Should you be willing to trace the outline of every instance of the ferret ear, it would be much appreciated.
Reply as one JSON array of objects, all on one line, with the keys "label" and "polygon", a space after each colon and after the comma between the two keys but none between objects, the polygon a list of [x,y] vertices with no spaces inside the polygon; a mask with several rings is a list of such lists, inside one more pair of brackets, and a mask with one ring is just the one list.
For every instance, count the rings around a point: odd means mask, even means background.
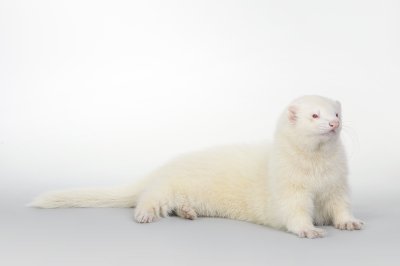
[{"label": "ferret ear", "polygon": [[287,109],[287,113],[289,122],[291,123],[295,123],[297,119],[297,117],[298,107],[294,105],[290,105]]},{"label": "ferret ear", "polygon": [[338,105],[339,110],[341,110],[341,105],[340,101],[336,101],[337,107]]}]

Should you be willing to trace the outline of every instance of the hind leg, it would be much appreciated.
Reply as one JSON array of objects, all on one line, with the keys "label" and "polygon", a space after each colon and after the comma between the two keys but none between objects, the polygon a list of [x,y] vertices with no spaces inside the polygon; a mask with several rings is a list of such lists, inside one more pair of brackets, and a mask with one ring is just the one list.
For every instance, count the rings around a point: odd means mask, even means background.
[{"label": "hind leg", "polygon": [[167,217],[168,213],[172,211],[172,209],[169,204],[170,200],[167,193],[161,191],[153,190],[146,192],[139,198],[138,203],[135,209],[134,219],[140,223],[150,223],[158,220],[162,217]]},{"label": "hind leg", "polygon": [[197,218],[197,213],[192,208],[185,204],[186,205],[181,205],[180,207],[176,208],[175,212],[178,216],[182,218],[187,219],[193,220]]},{"label": "hind leg", "polygon": [[148,203],[136,206],[135,215],[134,217],[137,222],[142,223],[150,223],[158,220],[162,217],[164,217],[168,216],[168,208],[164,205],[162,205],[158,203],[153,202],[153,203],[148,202]]}]

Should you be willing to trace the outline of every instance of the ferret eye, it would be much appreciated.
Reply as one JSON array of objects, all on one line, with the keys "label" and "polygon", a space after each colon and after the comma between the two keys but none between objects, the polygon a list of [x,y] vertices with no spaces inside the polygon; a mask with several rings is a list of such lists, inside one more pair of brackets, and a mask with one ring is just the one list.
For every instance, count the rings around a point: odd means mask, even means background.
[{"label": "ferret eye", "polygon": [[340,114],[336,113],[336,117],[339,117],[339,115]]},{"label": "ferret eye", "polygon": [[316,114],[314,114],[311,116],[315,119],[316,119],[320,117]]}]

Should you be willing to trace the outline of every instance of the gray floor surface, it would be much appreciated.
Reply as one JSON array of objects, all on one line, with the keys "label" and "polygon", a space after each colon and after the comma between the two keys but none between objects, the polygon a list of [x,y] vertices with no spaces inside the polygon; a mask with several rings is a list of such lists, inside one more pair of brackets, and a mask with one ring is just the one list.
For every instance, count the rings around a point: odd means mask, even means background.
[{"label": "gray floor surface", "polygon": [[159,265],[339,265],[400,265],[400,233],[396,228],[400,225],[399,196],[393,195],[378,196],[373,194],[354,198],[354,207],[356,216],[366,221],[367,225],[364,230],[351,232],[337,230],[327,226],[328,236],[317,240],[301,239],[290,234],[254,224],[224,219],[202,218],[192,221],[171,217],[152,224],[138,224],[133,221],[133,209],[67,209],[45,210],[24,207],[38,191],[30,190],[19,191],[2,188],[0,204],[0,265]]}]

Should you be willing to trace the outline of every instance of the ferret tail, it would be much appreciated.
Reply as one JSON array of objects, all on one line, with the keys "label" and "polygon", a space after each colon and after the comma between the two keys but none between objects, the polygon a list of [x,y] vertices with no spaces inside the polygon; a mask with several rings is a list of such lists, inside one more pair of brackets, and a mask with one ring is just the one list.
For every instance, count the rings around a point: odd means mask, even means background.
[{"label": "ferret tail", "polygon": [[38,196],[28,205],[29,207],[46,208],[61,208],[84,207],[135,207],[139,195],[143,189],[143,181],[141,184],[126,186],[103,188],[82,188],[48,192]]}]

